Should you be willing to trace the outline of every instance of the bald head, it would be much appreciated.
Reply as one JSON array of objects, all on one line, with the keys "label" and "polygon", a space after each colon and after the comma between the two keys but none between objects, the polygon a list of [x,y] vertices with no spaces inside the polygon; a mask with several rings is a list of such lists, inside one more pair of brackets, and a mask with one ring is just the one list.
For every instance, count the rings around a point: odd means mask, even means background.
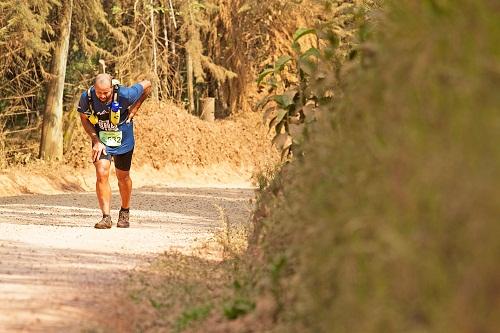
[{"label": "bald head", "polygon": [[111,100],[112,90],[112,80],[110,75],[108,74],[98,74],[95,79],[94,84],[95,92],[99,100],[104,103],[108,102]]},{"label": "bald head", "polygon": [[104,88],[111,87],[112,85],[112,79],[110,75],[105,73],[101,74],[98,74],[95,79],[94,84],[95,87]]}]

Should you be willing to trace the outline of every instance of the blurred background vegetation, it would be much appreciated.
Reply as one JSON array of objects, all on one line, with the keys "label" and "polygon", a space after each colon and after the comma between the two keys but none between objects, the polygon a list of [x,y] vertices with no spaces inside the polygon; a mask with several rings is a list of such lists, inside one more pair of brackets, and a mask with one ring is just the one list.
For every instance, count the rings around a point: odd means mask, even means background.
[{"label": "blurred background vegetation", "polygon": [[[68,58],[61,61],[65,67],[63,103],[64,115],[64,132],[72,131],[75,117],[70,115],[80,93],[91,85],[96,74],[102,70],[99,60],[105,60],[106,71],[127,85],[148,77],[153,83],[153,98],[183,105],[192,113],[199,115],[199,99],[208,96],[216,98],[215,116],[219,118],[251,110],[255,96],[255,76],[264,64],[273,61],[288,40],[288,34],[296,24],[293,16],[305,6],[312,6],[312,2],[273,1],[264,3],[252,0],[181,0],[138,0],[86,1],[62,0],[18,2],[9,0],[1,0],[0,5],[0,133],[1,138],[0,155],[1,166],[23,163],[37,157],[44,111],[53,112],[54,108],[49,101],[53,92],[46,88],[59,76],[54,60],[63,55]],[[61,48],[64,15],[72,16],[67,53]],[[308,19],[312,14],[299,15],[302,21]],[[72,137],[65,133],[67,139]]]},{"label": "blurred background vegetation", "polygon": [[385,1],[383,9],[371,12],[371,21],[359,29],[361,43],[355,56],[345,61],[337,73],[328,73],[339,80],[337,98],[331,103],[325,104],[298,156],[273,177],[267,186],[254,217],[255,226],[250,248],[249,266],[253,279],[248,288],[261,290],[253,299],[258,304],[263,295],[271,295],[276,305],[270,331],[283,332],[495,332],[500,324],[500,270],[497,264],[500,258],[500,108],[500,96],[494,91],[500,82],[500,5],[496,0],[425,1]]}]

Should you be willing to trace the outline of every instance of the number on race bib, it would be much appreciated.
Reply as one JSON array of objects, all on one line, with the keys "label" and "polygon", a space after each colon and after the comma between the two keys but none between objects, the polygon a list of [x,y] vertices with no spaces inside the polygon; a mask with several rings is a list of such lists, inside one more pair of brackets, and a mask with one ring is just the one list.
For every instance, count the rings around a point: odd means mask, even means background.
[{"label": "number on race bib", "polygon": [[117,147],[121,145],[122,141],[122,131],[100,131],[99,133],[99,137],[102,143],[110,147]]}]

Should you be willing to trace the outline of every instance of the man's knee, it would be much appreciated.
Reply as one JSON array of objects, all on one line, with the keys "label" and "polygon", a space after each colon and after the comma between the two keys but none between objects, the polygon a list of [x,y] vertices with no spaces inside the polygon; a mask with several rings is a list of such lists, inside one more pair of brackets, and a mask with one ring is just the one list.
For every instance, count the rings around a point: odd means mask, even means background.
[{"label": "man's knee", "polygon": [[131,181],[130,175],[129,171],[125,171],[116,169],[116,175],[119,182],[127,182]]},{"label": "man's knee", "polygon": [[100,182],[104,182],[108,181],[109,175],[109,168],[103,167],[97,167],[96,169],[96,173],[97,181]]},{"label": "man's knee", "polygon": [[94,163],[95,168],[96,172],[96,177],[98,182],[104,182],[108,181],[110,170],[110,161],[109,161],[105,159],[102,159]]}]

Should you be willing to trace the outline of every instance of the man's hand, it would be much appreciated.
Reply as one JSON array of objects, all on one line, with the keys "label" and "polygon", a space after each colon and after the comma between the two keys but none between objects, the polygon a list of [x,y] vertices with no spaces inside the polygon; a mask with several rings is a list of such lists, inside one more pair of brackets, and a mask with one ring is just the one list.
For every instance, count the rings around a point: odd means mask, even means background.
[{"label": "man's hand", "polygon": [[100,142],[101,141],[95,141],[97,142],[93,142],[92,151],[92,161],[95,162],[99,161],[101,154],[107,155],[106,149],[105,145]]},{"label": "man's hand", "polygon": [[91,154],[92,162],[97,162],[100,158],[101,154],[107,155],[106,146],[100,142],[94,127],[88,119],[86,115],[80,112],[80,118],[85,131],[88,134],[92,141],[92,150]]},{"label": "man's hand", "polygon": [[132,120],[134,116],[137,111],[137,109],[139,108],[135,107],[129,111],[129,114],[127,118],[126,123],[129,124]]},{"label": "man's hand", "polygon": [[130,123],[140,107],[145,99],[148,97],[151,92],[151,82],[148,80],[144,80],[137,83],[143,87],[143,93],[130,110],[126,122],[128,124]]}]

